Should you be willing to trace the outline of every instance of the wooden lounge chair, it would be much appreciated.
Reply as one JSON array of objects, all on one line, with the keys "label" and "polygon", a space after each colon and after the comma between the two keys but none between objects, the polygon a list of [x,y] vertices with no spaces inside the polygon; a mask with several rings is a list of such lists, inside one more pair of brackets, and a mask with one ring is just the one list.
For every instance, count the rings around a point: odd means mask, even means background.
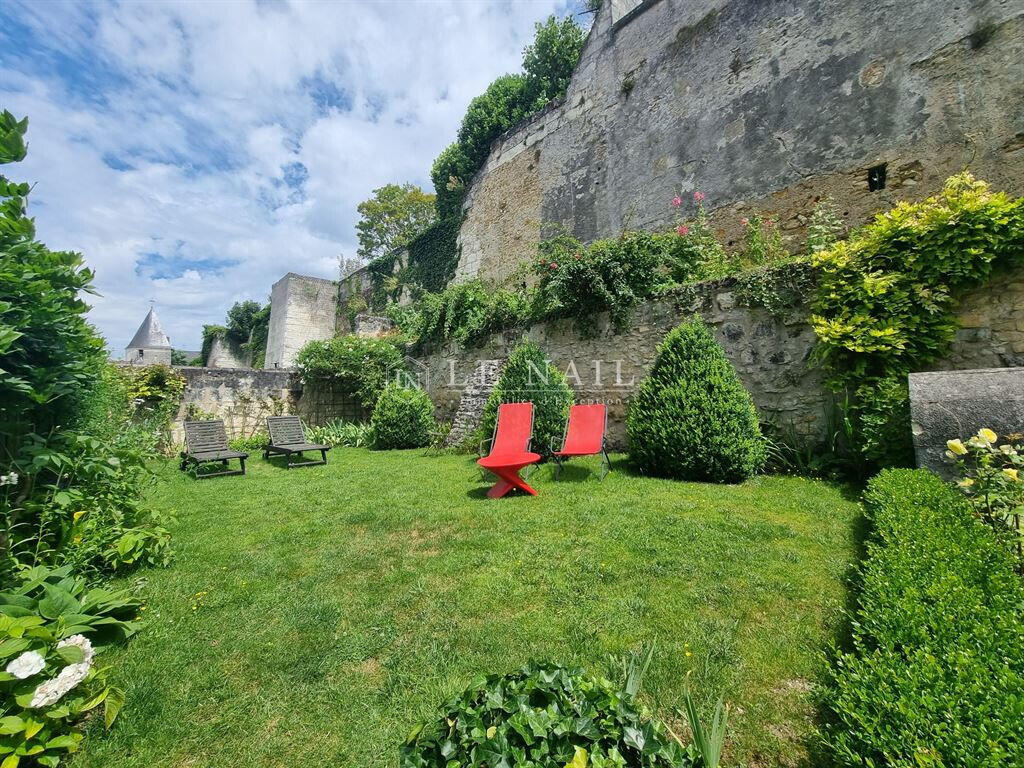
[{"label": "wooden lounge chair", "polygon": [[[198,479],[220,476],[245,474],[245,460],[249,454],[232,450],[229,446],[223,420],[205,420],[203,421],[185,421],[184,426],[186,445],[186,450],[181,452],[180,468],[184,472],[191,464]],[[201,465],[218,461],[225,469],[215,472],[200,472]],[[239,459],[240,470],[227,470],[230,459]]]},{"label": "wooden lounge chair", "polygon": [[557,450],[554,442],[550,448],[556,463],[555,479],[558,479],[563,461],[571,457],[603,454],[604,459],[600,477],[602,481],[611,467],[605,444],[607,424],[607,408],[605,404],[572,405],[566,427],[561,443],[561,448]]},{"label": "wooden lounge chair", "polygon": [[491,498],[500,498],[513,488],[518,488],[531,495],[537,495],[536,491],[525,482],[518,474],[521,469],[540,460],[542,456],[529,450],[532,439],[533,403],[504,403],[499,406],[494,433],[491,439],[482,441],[479,449],[482,455],[484,445],[490,443],[490,453],[477,461],[478,465],[497,476],[499,481],[486,493]]},{"label": "wooden lounge chair", "polygon": [[[264,451],[264,458],[269,458],[271,454],[278,455],[285,455],[288,459],[287,468],[303,466],[322,465],[327,463],[326,452],[331,449],[329,445],[308,443],[300,418],[296,416],[275,416],[267,418],[269,441]],[[290,456],[297,455],[302,459],[305,451],[320,451],[322,460],[310,460],[294,462],[290,461]]]}]

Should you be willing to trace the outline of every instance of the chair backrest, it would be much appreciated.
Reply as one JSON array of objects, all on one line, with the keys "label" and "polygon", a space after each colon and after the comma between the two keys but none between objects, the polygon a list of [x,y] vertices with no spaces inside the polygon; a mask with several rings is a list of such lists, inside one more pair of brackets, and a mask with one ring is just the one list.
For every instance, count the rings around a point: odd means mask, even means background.
[{"label": "chair backrest", "polygon": [[273,416],[267,418],[267,422],[270,444],[277,446],[305,443],[306,439],[300,418],[296,416]]},{"label": "chair backrest", "polygon": [[497,420],[491,454],[517,454],[527,451],[532,434],[533,410],[533,403],[503,403],[499,405]]},{"label": "chair backrest", "polygon": [[601,452],[603,445],[607,422],[607,407],[603,404],[571,405],[563,450],[570,453],[591,454]]},{"label": "chair backrest", "polygon": [[223,420],[184,421],[185,438],[188,452],[194,453],[210,451],[230,450]]}]

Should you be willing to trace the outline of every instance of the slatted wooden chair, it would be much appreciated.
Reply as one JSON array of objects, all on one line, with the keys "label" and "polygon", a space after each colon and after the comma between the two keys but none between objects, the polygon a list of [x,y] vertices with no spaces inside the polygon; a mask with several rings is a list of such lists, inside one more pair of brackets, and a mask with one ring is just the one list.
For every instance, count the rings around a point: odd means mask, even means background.
[{"label": "slatted wooden chair", "polygon": [[[181,452],[180,468],[183,472],[192,466],[196,477],[201,479],[210,477],[245,474],[245,460],[249,454],[232,450],[229,446],[223,420],[206,420],[202,421],[185,421],[184,426],[186,445],[186,450]],[[224,469],[216,472],[200,472],[202,465],[219,461]],[[237,458],[240,463],[240,470],[228,470],[228,461]]]},{"label": "slatted wooden chair", "polygon": [[[278,455],[285,455],[288,459],[287,468],[303,466],[322,465],[327,463],[326,453],[331,446],[312,443],[308,442],[299,416],[275,416],[267,418],[269,441],[264,451],[264,458],[269,458],[271,454]],[[320,451],[322,460],[310,460],[295,462],[290,462],[290,457],[297,454],[302,459],[305,451]]]}]

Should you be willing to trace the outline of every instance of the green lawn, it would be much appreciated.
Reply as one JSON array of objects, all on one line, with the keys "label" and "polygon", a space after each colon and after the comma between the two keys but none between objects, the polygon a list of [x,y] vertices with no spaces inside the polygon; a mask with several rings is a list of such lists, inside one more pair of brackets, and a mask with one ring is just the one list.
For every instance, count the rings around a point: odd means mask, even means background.
[{"label": "green lawn", "polygon": [[589,472],[598,462],[580,462],[555,483],[549,466],[530,477],[541,496],[488,500],[470,457],[423,455],[422,451],[372,453],[357,449],[335,449],[329,466],[290,470],[253,460],[248,476],[195,481],[166,464],[150,502],[175,515],[176,560],[170,568],[136,575],[147,601],[145,628],[125,649],[106,656],[128,698],[120,720],[108,735],[94,728],[73,766],[395,766],[398,745],[412,726],[480,673],[511,670],[533,656],[608,670],[608,657],[656,640],[657,651],[644,688],[649,705],[676,726],[686,674],[705,704],[723,688],[732,708],[729,760],[764,766],[805,762],[815,714],[810,691],[845,598],[843,579],[854,557],[857,505],[835,485],[798,478],[759,477],[739,487],[692,484],[633,477],[621,460],[602,484]]}]

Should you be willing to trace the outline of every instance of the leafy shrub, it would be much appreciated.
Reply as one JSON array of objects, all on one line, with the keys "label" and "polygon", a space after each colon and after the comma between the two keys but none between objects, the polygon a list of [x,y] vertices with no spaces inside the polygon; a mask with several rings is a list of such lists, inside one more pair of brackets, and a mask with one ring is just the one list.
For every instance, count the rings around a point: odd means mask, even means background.
[{"label": "leafy shrub", "polygon": [[97,666],[93,657],[111,643],[124,641],[138,630],[134,620],[140,603],[121,592],[87,588],[84,581],[73,576],[69,566],[54,570],[35,568],[21,572],[12,591],[0,593],[0,680],[0,754],[6,767],[29,761],[45,766],[57,766],[63,754],[75,752],[82,738],[81,727],[84,715],[103,704],[105,725],[110,728],[123,702],[123,693],[106,682],[107,669]]},{"label": "leafy shrub", "polygon": [[308,342],[299,352],[296,359],[296,364],[304,381],[329,383],[355,398],[363,409],[372,410],[380,393],[391,379],[404,369],[402,354],[391,340],[345,335],[328,340]]},{"label": "leafy shrub", "polygon": [[717,482],[739,482],[760,469],[765,459],[765,444],[759,428],[756,410],[725,353],[702,322],[695,318],[670,332],[660,346],[648,377],[642,382],[630,404],[627,419],[627,432],[630,457],[642,471],[655,475],[688,480],[707,480]]},{"label": "leafy shrub", "polygon": [[954,489],[926,470],[887,470],[872,479],[864,499],[874,530],[861,571],[862,590],[852,620],[853,651],[839,653],[825,697],[836,718],[825,734],[837,763],[848,766],[882,765],[911,768],[922,766],[1003,766],[1024,764],[1024,723],[1020,697],[1024,684],[1024,584],[1014,569],[1014,557],[997,534],[977,518]]},{"label": "leafy shrub", "polygon": [[311,441],[332,446],[342,446],[360,448],[370,447],[372,441],[372,430],[369,424],[353,422],[344,422],[340,420],[327,421],[324,425],[307,428],[307,432]]},{"label": "leafy shrub", "polygon": [[538,345],[530,341],[523,341],[512,351],[486,404],[478,434],[480,439],[486,439],[492,436],[500,403],[512,402],[532,402],[534,406],[532,451],[548,456],[553,441],[562,437],[574,397],[564,375],[549,363]]},{"label": "leafy shrub", "polygon": [[585,331],[593,331],[597,313],[609,312],[614,325],[619,329],[624,327],[633,308],[644,299],[652,295],[658,285],[665,283],[659,269],[670,260],[669,255],[681,239],[677,235],[628,232],[616,239],[596,240],[585,248],[573,237],[563,235],[541,242],[538,247],[539,257],[534,266],[539,282],[544,314],[575,317]]},{"label": "leafy shrub", "polygon": [[502,676],[492,675],[472,683],[468,689],[445,704],[438,718],[415,728],[400,749],[400,768],[445,768],[452,765],[525,766],[529,765],[607,768],[631,766],[653,768],[685,767],[693,764],[690,756],[631,694],[621,690],[606,679],[592,676],[578,668],[568,668],[548,663],[531,662],[519,670]]},{"label": "leafy shrub", "polygon": [[424,447],[430,444],[432,432],[437,427],[433,414],[433,405],[423,389],[403,387],[394,384],[387,387],[379,397],[370,422],[374,448],[386,450]]},{"label": "leafy shrub", "polygon": [[1024,256],[1024,198],[1012,200],[1004,194],[990,192],[987,185],[964,173],[948,179],[941,194],[915,204],[901,203],[857,232],[852,238],[811,256],[820,276],[811,321],[819,341],[819,355],[828,373],[827,383],[836,391],[849,393],[857,443],[866,462],[874,464],[903,464],[911,462],[907,374],[942,356],[955,330],[955,293],[988,280],[994,270],[1020,264]]},{"label": "leafy shrub", "polygon": [[231,450],[250,453],[258,452],[263,450],[269,442],[269,435],[263,430],[259,430],[250,435],[229,439],[229,446]]}]

